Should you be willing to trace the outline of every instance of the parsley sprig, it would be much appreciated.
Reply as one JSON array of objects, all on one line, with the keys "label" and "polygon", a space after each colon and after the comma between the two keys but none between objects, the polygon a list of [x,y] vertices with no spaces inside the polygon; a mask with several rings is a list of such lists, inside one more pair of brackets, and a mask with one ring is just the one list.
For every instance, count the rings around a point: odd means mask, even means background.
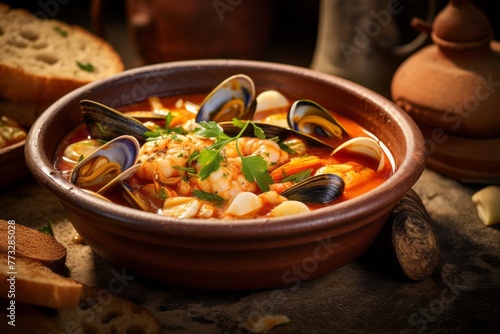
[{"label": "parsley sprig", "polygon": [[281,182],[288,182],[288,181],[297,183],[298,182],[302,181],[311,176],[312,170],[311,168],[298,172],[294,174],[292,174],[284,178]]},{"label": "parsley sprig", "polygon": [[215,139],[215,143],[201,151],[198,160],[202,167],[199,171],[199,177],[203,180],[209,177],[209,175],[218,170],[223,159],[221,152],[225,145],[232,141],[236,141],[236,150],[242,161],[242,173],[249,182],[256,182],[259,187],[262,191],[269,191],[269,185],[273,182],[268,170],[267,163],[262,156],[243,156],[238,147],[238,141],[249,125],[253,126],[255,136],[260,139],[265,139],[264,131],[254,123],[250,121],[241,121],[237,119],[233,119],[233,125],[242,129],[237,135],[233,137],[226,135],[221,127],[214,121],[204,122],[200,122],[200,127],[196,129],[196,133],[201,136]]},{"label": "parsley sprig", "polygon": [[153,140],[163,135],[167,135],[171,133],[183,134],[185,131],[181,126],[173,127],[171,127],[172,120],[173,118],[172,113],[168,112],[165,117],[165,125],[163,128],[159,126],[154,130],[156,131],[148,131],[143,134],[150,140],[153,139]]},{"label": "parsley sprig", "polygon": [[210,193],[200,190],[194,190],[193,192],[193,196],[198,198],[202,200],[210,202],[218,206],[222,205],[225,201],[226,200],[222,197],[216,194]]},{"label": "parsley sprig", "polygon": [[39,228],[38,227],[38,231],[51,235],[53,238],[54,236],[54,234],[51,223],[50,222],[46,224],[48,225],[43,226]]}]

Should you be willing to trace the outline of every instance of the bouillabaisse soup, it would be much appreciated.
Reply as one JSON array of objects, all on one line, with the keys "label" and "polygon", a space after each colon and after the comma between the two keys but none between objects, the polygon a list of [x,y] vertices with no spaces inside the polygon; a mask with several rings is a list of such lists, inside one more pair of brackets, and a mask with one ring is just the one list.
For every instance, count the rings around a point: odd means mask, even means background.
[{"label": "bouillabaisse soup", "polygon": [[[373,135],[345,116],[329,111],[337,124],[327,124],[315,113],[303,113],[302,109],[312,109],[313,101],[303,100],[295,102],[273,91],[281,98],[280,102],[271,102],[269,108],[260,100],[250,121],[235,120],[216,123],[217,116],[211,115],[211,120],[196,121],[197,113],[206,96],[200,94],[171,97],[152,97],[141,103],[120,108],[122,113],[136,117],[149,129],[142,140],[127,136],[112,135],[111,141],[93,138],[95,132],[83,124],[68,135],[60,145],[55,163],[56,168],[75,184],[118,204],[177,218],[222,218],[227,219],[283,216],[313,210],[358,196],[378,186],[392,175],[394,166],[390,153]],[[104,132],[107,126],[104,122],[98,124],[99,131]],[[304,132],[320,140],[316,143],[307,136],[301,136]],[[290,126],[297,126],[298,131],[289,130]]]}]

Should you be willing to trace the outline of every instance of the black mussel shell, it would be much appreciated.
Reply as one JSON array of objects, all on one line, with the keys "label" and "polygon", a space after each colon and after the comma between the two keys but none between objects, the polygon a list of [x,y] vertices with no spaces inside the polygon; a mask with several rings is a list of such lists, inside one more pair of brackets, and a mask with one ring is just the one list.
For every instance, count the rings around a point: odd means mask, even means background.
[{"label": "black mussel shell", "polygon": [[109,140],[125,135],[129,135],[134,137],[141,143],[146,140],[145,132],[150,130],[139,121],[103,104],[90,100],[82,100],[80,103],[81,110],[83,118],[92,138],[98,139]]},{"label": "black mussel shell", "polygon": [[[307,144],[311,146],[322,147],[332,149],[334,149],[334,147],[316,138],[298,131],[292,129],[270,124],[259,122],[252,122],[256,125],[261,128],[264,132],[266,138],[269,139],[277,137],[282,141],[292,136],[296,136],[302,140]],[[223,129],[224,133],[230,136],[235,136],[241,132],[241,128],[236,126],[231,122],[220,122],[219,125]],[[243,136],[251,137],[255,137],[254,130],[253,126],[248,126],[243,133]]]},{"label": "black mussel shell", "polygon": [[215,122],[229,121],[235,118],[242,120],[251,120],[256,110],[255,86],[251,78],[243,74],[237,74],[226,79],[210,92],[201,104],[195,119],[197,123],[204,121],[217,121]]},{"label": "black mussel shell", "polygon": [[279,194],[285,197],[289,200],[294,200],[306,203],[319,203],[324,204],[329,203],[340,197],[343,194],[345,186],[344,180],[339,176],[335,174],[320,174],[308,178],[296,184]]},{"label": "black mussel shell", "polygon": [[304,99],[295,101],[290,108],[287,117],[288,125],[295,130],[303,132],[303,133],[329,137],[335,137],[341,139],[344,134],[348,134],[346,130],[334,116],[327,110],[319,104],[313,101]]}]

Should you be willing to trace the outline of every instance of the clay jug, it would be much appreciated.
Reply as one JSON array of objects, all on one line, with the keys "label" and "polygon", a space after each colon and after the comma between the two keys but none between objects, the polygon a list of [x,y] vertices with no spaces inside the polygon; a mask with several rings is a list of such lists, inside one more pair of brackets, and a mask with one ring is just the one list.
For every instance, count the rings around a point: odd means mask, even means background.
[{"label": "clay jug", "polygon": [[493,30],[486,16],[467,0],[452,0],[436,17],[432,25],[417,19],[413,22],[415,27],[429,32],[434,43],[424,48],[407,59],[397,70],[392,81],[392,97],[395,102],[410,114],[420,127],[427,141],[429,166],[449,176],[463,181],[493,183],[500,183],[500,43],[493,40]]}]

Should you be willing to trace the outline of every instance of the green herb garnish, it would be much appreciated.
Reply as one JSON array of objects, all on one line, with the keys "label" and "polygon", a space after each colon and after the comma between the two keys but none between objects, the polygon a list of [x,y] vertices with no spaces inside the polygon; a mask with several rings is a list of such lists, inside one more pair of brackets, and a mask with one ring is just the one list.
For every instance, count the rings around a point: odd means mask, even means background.
[{"label": "green herb garnish", "polygon": [[282,142],[278,141],[278,144],[280,148],[281,149],[286,152],[290,154],[292,154],[296,153],[296,151],[286,144]]},{"label": "green herb garnish", "polygon": [[161,188],[158,194],[157,194],[159,199],[165,200],[169,197],[168,196],[165,189],[163,188]]},{"label": "green herb garnish", "polygon": [[198,151],[193,151],[190,155],[188,159],[187,166],[189,167],[173,166],[173,168],[178,170],[185,171],[188,175],[193,176],[197,176],[196,171],[194,167],[192,167],[193,162],[194,162],[198,159],[200,152]]},{"label": "green herb garnish", "polygon": [[54,28],[53,28],[57,33],[63,37],[67,37],[68,35],[68,31],[67,31],[63,29],[59,26],[54,26]]},{"label": "green herb garnish", "polygon": [[[200,127],[196,129],[196,134],[209,138],[215,138],[215,143],[203,150],[200,154],[198,160],[202,166],[199,172],[201,180],[206,179],[212,173],[218,170],[223,159],[221,152],[223,147],[231,141],[238,141],[249,125],[253,126],[255,136],[261,139],[265,139],[264,131],[254,123],[250,121],[242,121],[237,119],[233,119],[233,125],[242,129],[235,137],[231,137],[225,134],[220,126],[215,121],[204,122],[200,122]],[[249,182],[256,182],[259,187],[262,191],[269,191],[269,185],[273,182],[268,170],[267,162],[260,156],[250,156],[244,157],[239,150],[236,142],[236,149],[242,161],[242,173]]]},{"label": "green herb garnish", "polygon": [[39,232],[45,233],[51,235],[53,238],[54,236],[54,234],[50,221],[48,224],[39,228],[38,229]]},{"label": "green herb garnish", "polygon": [[306,170],[290,175],[283,179],[281,182],[289,182],[287,181],[295,182],[299,182],[311,176],[312,170],[313,169],[306,169]]},{"label": "green herb garnish", "polygon": [[195,175],[196,174],[196,170],[192,167],[185,167],[177,166],[173,166],[172,168],[177,170],[184,171],[189,174],[191,175]]},{"label": "green herb garnish", "polygon": [[94,68],[93,64],[89,63],[84,63],[77,61],[76,62],[77,64],[80,69],[91,73],[94,72],[95,68]]},{"label": "green herb garnish", "polygon": [[[171,127],[171,123],[173,118],[172,114],[169,111],[165,117],[165,125],[163,129],[159,126],[156,127],[155,131],[148,131],[144,133],[148,140],[154,140],[159,137],[161,136],[171,134],[169,133],[184,134],[185,130],[180,126],[175,127]],[[173,139],[175,139],[174,136]]]},{"label": "green herb garnish", "polygon": [[226,200],[222,197],[216,194],[211,193],[200,190],[194,190],[193,192],[193,196],[205,201],[210,202],[218,206],[222,205],[225,201]]},{"label": "green herb garnish", "polygon": [[268,166],[266,161],[260,156],[248,156],[246,157],[242,157],[242,172],[246,179],[250,181],[254,180],[262,191],[270,191],[269,184],[273,183],[272,179],[268,171]]}]

